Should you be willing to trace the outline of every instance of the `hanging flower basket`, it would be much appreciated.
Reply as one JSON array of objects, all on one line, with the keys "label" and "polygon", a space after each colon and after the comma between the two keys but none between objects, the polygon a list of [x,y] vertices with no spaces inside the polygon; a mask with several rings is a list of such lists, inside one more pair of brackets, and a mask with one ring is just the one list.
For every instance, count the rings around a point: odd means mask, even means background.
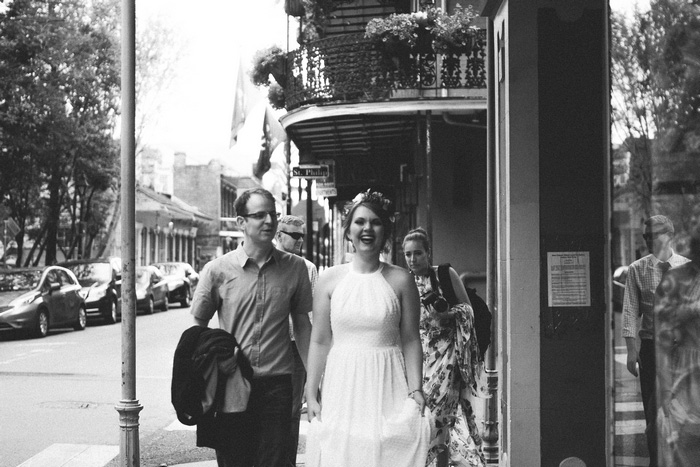
[{"label": "hanging flower basket", "polygon": [[259,86],[270,86],[269,76],[272,75],[276,82],[284,87],[286,84],[286,67],[287,57],[285,52],[277,46],[273,46],[268,48],[257,51],[253,59],[253,66],[251,72],[251,79],[253,83]]},{"label": "hanging flower basket", "polygon": [[285,0],[284,7],[285,13],[290,16],[299,17],[304,16],[305,12],[304,6],[302,0]]}]

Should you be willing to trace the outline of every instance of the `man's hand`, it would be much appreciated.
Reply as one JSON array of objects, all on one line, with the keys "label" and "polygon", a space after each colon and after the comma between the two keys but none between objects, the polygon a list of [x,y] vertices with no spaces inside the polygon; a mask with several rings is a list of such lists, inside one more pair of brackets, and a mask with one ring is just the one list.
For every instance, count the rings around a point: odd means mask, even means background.
[{"label": "man's hand", "polygon": [[307,400],[307,418],[310,423],[316,416],[318,419],[318,421],[322,421],[321,416],[321,406],[317,400]]},{"label": "man's hand", "polygon": [[632,350],[627,352],[627,369],[633,376],[638,377],[637,363],[638,365],[638,354],[636,350]]}]

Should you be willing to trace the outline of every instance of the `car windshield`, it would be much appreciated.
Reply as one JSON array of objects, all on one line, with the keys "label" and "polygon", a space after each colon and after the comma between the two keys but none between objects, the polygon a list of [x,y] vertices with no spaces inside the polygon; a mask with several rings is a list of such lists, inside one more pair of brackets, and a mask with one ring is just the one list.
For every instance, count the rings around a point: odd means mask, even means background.
[{"label": "car windshield", "polygon": [[74,273],[82,286],[89,286],[96,282],[101,283],[106,283],[112,281],[112,269],[109,263],[87,263],[83,264],[70,265],[70,268]]},{"label": "car windshield", "polygon": [[172,264],[161,264],[157,267],[166,275],[178,275],[183,276],[185,275],[184,270],[180,265]]},{"label": "car windshield", "polygon": [[41,271],[26,271],[22,272],[18,272],[4,273],[0,274],[0,292],[19,291],[28,291],[37,287],[41,277]]}]

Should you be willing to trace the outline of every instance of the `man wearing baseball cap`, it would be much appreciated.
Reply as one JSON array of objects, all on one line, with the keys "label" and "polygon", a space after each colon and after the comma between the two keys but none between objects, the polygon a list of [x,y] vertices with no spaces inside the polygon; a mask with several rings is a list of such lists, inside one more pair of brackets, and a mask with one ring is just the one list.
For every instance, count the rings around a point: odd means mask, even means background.
[{"label": "man wearing baseball cap", "polygon": [[[634,262],[629,266],[623,303],[623,320],[622,335],[625,339],[627,350],[627,368],[635,377],[639,375],[646,422],[646,434],[650,457],[650,466],[657,467],[656,411],[655,384],[656,370],[654,334],[654,318],[653,313],[655,292],[664,273],[670,268],[680,266],[690,260],[675,253],[672,247],[672,243],[675,232],[673,224],[665,215],[655,215],[646,220],[643,237],[650,254]],[[636,340],[637,330],[642,343],[638,349]],[[642,325],[637,325],[640,316]]]}]

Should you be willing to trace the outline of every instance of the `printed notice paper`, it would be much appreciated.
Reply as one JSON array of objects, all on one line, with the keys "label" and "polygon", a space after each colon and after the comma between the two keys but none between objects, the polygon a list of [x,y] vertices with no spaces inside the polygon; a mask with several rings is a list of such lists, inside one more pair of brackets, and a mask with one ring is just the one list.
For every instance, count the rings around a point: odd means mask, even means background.
[{"label": "printed notice paper", "polygon": [[590,281],[590,252],[547,252],[548,285],[548,307],[580,307],[591,306]]}]

